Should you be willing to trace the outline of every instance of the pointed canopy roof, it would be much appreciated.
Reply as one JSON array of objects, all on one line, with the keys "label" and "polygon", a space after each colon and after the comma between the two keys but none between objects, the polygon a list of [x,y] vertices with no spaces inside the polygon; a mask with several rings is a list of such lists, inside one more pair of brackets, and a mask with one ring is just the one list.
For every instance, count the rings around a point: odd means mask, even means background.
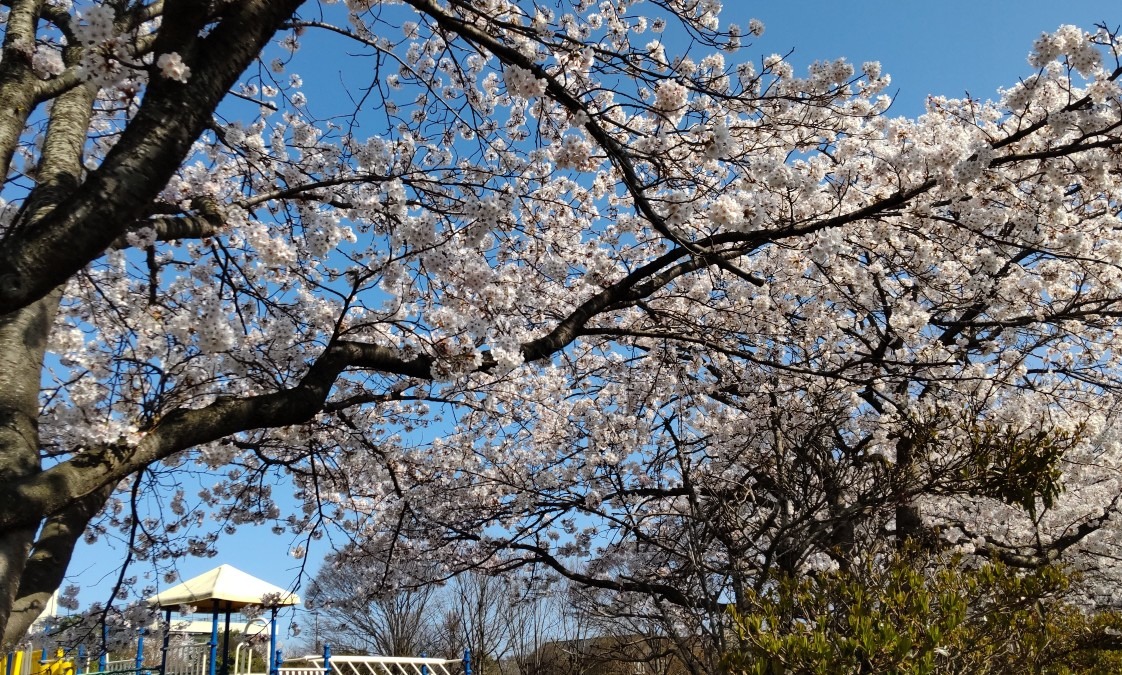
[{"label": "pointed canopy roof", "polygon": [[163,609],[175,609],[184,605],[196,606],[198,612],[237,611],[251,605],[274,607],[299,604],[299,597],[292,592],[256,578],[229,565],[225,564],[149,598],[148,602]]}]

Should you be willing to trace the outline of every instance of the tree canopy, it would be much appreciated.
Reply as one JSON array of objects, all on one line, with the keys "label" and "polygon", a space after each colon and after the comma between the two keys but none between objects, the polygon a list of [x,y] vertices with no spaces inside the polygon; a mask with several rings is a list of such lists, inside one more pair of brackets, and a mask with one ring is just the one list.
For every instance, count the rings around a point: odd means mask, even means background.
[{"label": "tree canopy", "polygon": [[[915,541],[1027,570],[1062,561],[1080,570],[1081,592],[1095,607],[1118,603],[1119,391],[1122,296],[1122,114],[1118,33],[1064,26],[1033,44],[1028,73],[1012,73],[998,100],[932,98],[916,119],[894,116],[880,64],[819,61],[800,74],[781,56],[752,53],[762,23],[728,24],[710,0],[628,2],[189,0],[5,0],[0,86],[0,163],[5,169],[0,241],[0,618],[6,645],[18,640],[62,581],[77,540],[117,528],[132,541],[131,558],[156,561],[209,552],[222,531],[257,522],[312,538],[333,531],[391,587],[421,585],[471,568],[488,574],[529,567],[566,578],[622,612],[664,620],[688,642],[700,630],[720,644],[729,606],[742,607],[782,576],[845,568],[886,541]],[[348,63],[332,96],[291,69],[299,49]],[[188,494],[179,477],[190,471],[214,472],[206,491]],[[284,476],[302,507],[287,513],[271,477]]]}]

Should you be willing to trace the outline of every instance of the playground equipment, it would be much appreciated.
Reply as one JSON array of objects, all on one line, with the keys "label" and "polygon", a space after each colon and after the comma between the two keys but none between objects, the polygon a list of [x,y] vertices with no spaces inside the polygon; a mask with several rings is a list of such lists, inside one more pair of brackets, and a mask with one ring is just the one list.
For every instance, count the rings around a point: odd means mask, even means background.
[{"label": "playground equipment", "polygon": [[138,637],[135,655],[125,659],[109,660],[109,654],[102,652],[95,662],[84,645],[80,645],[74,653],[69,653],[61,649],[50,649],[45,646],[38,650],[29,645],[20,650],[15,650],[0,656],[0,675],[115,675],[122,674],[149,675],[158,669],[144,666],[144,634]]},{"label": "playground equipment", "polygon": [[[269,672],[275,675],[277,664],[273,662],[276,649],[276,614],[281,607],[296,605],[301,601],[294,593],[251,576],[229,565],[221,565],[214,569],[149,598],[149,602],[165,611],[165,625],[171,627],[171,613],[185,606],[194,607],[196,612],[212,614],[211,639],[209,643],[207,675],[230,675],[230,654],[231,614],[235,611],[242,611],[251,606],[261,607],[268,610],[270,635]],[[170,630],[164,630],[161,670],[161,675],[169,675],[168,665]],[[218,655],[220,612],[225,614],[225,626],[222,659]],[[179,673],[175,675],[195,675],[195,673]]]},{"label": "playground equipment", "polygon": [[[302,665],[283,665],[282,653],[276,648],[276,620],[278,609],[300,603],[295,594],[251,576],[228,565],[221,566],[149,598],[149,603],[164,611],[165,617],[158,665],[145,658],[146,628],[138,632],[135,656],[125,659],[110,660],[102,647],[95,662],[83,646],[70,656],[57,649],[54,658],[47,658],[47,649],[11,653],[0,662],[0,675],[461,675],[472,675],[470,652],[465,652],[463,660],[420,657],[362,656],[332,656],[328,645],[322,655],[305,656],[295,660]],[[268,618],[242,623],[236,627],[252,639],[251,627],[269,631],[269,648],[263,659],[267,664],[267,670],[255,672],[252,641],[238,643],[231,661],[231,614],[251,606],[260,607],[268,613]],[[206,643],[194,642],[176,643],[172,641],[173,628],[199,622],[182,621],[178,624],[172,623],[172,612],[191,605],[195,612],[211,614],[209,639]],[[226,616],[221,656],[219,652],[219,614]],[[109,643],[103,628],[102,645]]]},{"label": "playground equipment", "polygon": [[[322,655],[313,655],[301,657],[286,665],[280,650],[273,654],[274,675],[472,675],[470,652],[466,651],[462,660],[425,657],[361,656],[350,655],[333,657],[327,644]],[[60,649],[53,658],[46,658],[43,650],[25,650],[9,654],[0,660],[0,672],[4,675],[160,675],[160,667],[145,667],[143,656],[126,659],[110,660],[102,658],[95,662],[82,651],[70,659]],[[252,659],[241,660],[241,650],[248,645],[244,641],[237,646],[232,675],[270,675],[252,668]],[[210,650],[196,650],[189,655],[197,659],[187,667],[177,669],[178,673],[193,672],[199,675],[205,674],[211,662],[207,659]],[[137,653],[142,655],[144,650],[143,639],[139,639]],[[172,657],[164,660],[165,667],[176,663]]]},{"label": "playground equipment", "polygon": [[37,650],[25,649],[27,650],[16,651],[0,656],[0,674],[7,675],[75,675],[80,672],[74,662],[65,659],[65,654],[58,652],[53,658],[49,657],[47,649]]}]

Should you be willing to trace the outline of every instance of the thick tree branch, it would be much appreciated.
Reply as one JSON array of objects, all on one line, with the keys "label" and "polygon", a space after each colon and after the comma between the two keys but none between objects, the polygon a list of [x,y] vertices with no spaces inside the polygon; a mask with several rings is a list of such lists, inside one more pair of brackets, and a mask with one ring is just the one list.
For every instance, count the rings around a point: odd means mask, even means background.
[{"label": "thick tree branch", "polygon": [[102,508],[115,489],[116,484],[108,484],[67,506],[65,510],[46,521],[31,552],[19,584],[19,590],[3,638],[3,645],[13,644],[24,635],[46,606],[51,596],[62,584],[76,545],[82,536],[88,523]]},{"label": "thick tree branch", "polygon": [[[0,314],[22,307],[59,285],[107,249],[137,220],[178,168],[198,135],[209,124],[215,107],[276,30],[301,4],[300,0],[251,0],[226,5],[230,10],[205,38],[183,37],[189,44],[177,44],[158,36],[155,51],[186,50],[197,42],[189,63],[193,74],[186,83],[154,77],[139,111],[101,165],[62,205],[39,222],[18,222],[0,250]],[[168,5],[163,26],[175,25],[172,5]],[[24,125],[20,122],[16,138]]]},{"label": "thick tree branch", "polygon": [[59,514],[70,504],[151,464],[182,450],[219,439],[243,431],[268,427],[281,427],[305,422],[321,410],[337,377],[347,367],[368,368],[425,379],[430,379],[433,359],[424,355],[405,360],[394,350],[380,346],[338,341],[323,353],[296,387],[269,394],[246,398],[220,398],[202,409],[175,409],[160,420],[134,446],[124,442],[90,449],[70,460],[12,484],[0,499],[0,529],[36,523],[42,514]]},{"label": "thick tree branch", "polygon": [[[131,229],[132,233],[144,228],[150,228],[154,231],[156,241],[177,241],[187,239],[201,239],[217,235],[225,223],[225,211],[217,201],[211,198],[195,199],[196,214],[172,215],[158,215],[138,221]],[[127,233],[119,237],[113,243],[111,248],[120,250],[132,246]]]},{"label": "thick tree branch", "polygon": [[[30,65],[35,46],[36,26],[44,0],[11,0],[5,29],[2,56],[0,60],[0,169],[7,175],[16,149],[35,102],[36,78]],[[0,287],[4,284],[0,274]],[[0,270],[4,270],[4,265],[0,263]],[[43,289],[41,295],[50,289]]]}]

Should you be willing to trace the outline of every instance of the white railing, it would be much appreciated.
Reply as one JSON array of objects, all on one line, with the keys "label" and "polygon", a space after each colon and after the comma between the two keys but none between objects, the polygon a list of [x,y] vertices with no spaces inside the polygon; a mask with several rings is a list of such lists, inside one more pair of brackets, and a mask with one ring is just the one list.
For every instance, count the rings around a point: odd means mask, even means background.
[{"label": "white railing", "polygon": [[324,675],[323,668],[300,666],[282,666],[280,669],[280,674],[285,675]]},{"label": "white railing", "polygon": [[[330,667],[333,675],[453,675],[460,672],[462,661],[458,660],[421,657],[365,656],[341,656],[330,657]],[[313,664],[293,667],[285,666],[279,669],[280,675],[325,675],[322,656],[307,656],[298,660]]]},{"label": "white railing", "polygon": [[209,671],[210,645],[206,643],[198,643],[176,644],[172,643],[168,646],[165,661],[164,675],[207,675]]},{"label": "white railing", "polygon": [[[267,646],[256,646],[252,643],[243,641],[236,646],[232,675],[267,675],[267,665],[268,659]],[[254,663],[255,659],[261,662],[262,671],[254,671]]]},{"label": "white railing", "polygon": [[[420,657],[368,656],[340,655],[330,657],[330,670],[325,672],[323,656],[305,656],[288,662],[294,664],[280,667],[277,675],[460,675],[463,671],[463,660]],[[209,644],[182,644],[168,646],[165,675],[209,675]],[[241,644],[235,653],[232,675],[268,675],[264,673],[256,674],[251,672],[252,657],[248,658],[242,663]],[[135,659],[108,661],[104,673],[121,673],[135,670]],[[147,664],[145,670],[159,671],[159,666]]]},{"label": "white railing", "polygon": [[104,672],[131,671],[135,671],[136,667],[136,660],[134,656],[133,658],[106,661],[105,665]]}]

